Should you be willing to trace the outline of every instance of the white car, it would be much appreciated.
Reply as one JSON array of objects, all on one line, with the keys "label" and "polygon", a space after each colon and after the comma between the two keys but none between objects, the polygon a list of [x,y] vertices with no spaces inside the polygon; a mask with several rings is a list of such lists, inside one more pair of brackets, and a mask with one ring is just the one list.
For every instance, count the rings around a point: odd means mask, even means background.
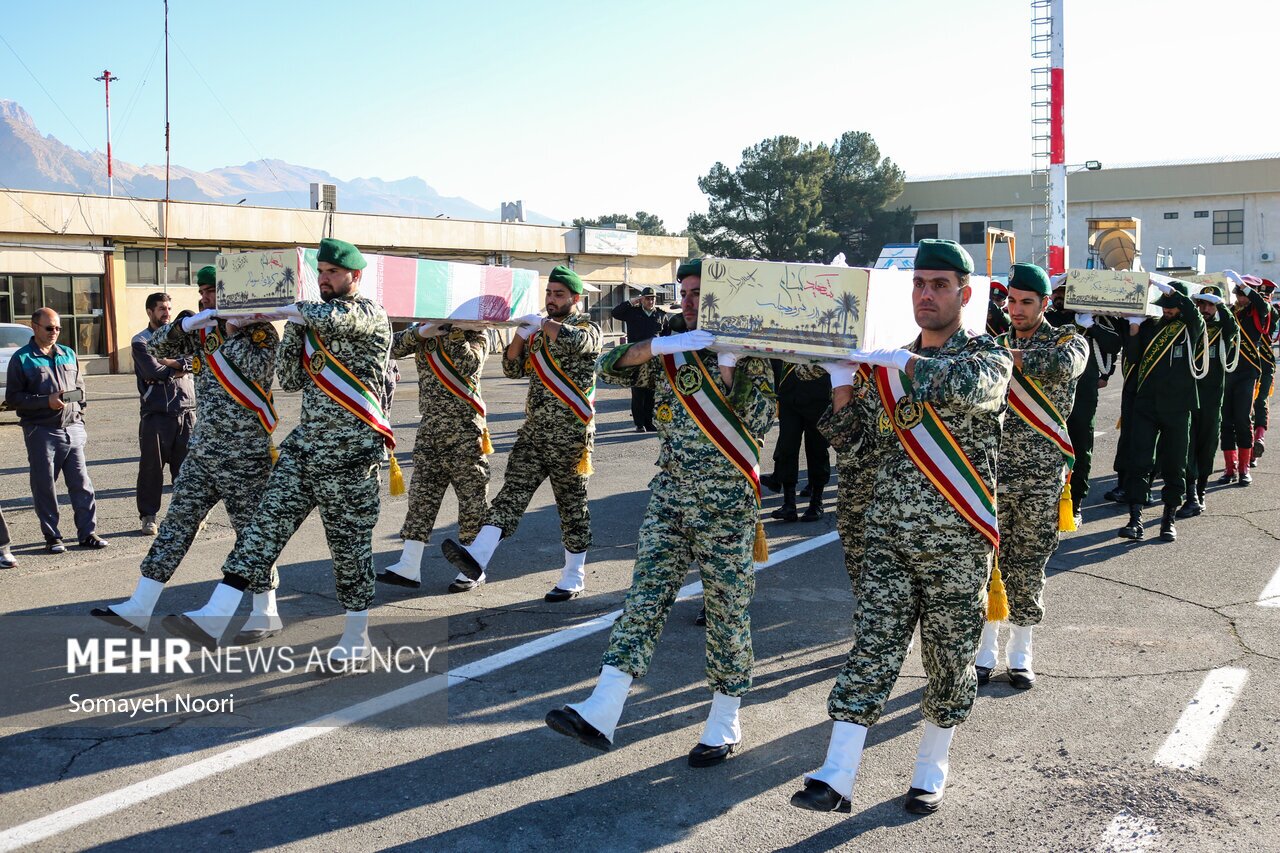
[{"label": "white car", "polygon": [[31,327],[25,325],[10,323],[0,323],[0,408],[3,408],[3,403],[7,378],[7,372],[9,361],[18,349],[30,342],[32,335]]}]

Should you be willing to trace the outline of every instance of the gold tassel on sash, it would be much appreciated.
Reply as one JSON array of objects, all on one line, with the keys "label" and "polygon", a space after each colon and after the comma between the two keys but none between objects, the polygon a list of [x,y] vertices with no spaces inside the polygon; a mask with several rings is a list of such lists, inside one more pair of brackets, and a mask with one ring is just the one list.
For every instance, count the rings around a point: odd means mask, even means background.
[{"label": "gold tassel on sash", "polygon": [[488,428],[486,423],[482,430],[480,449],[483,455],[491,455],[495,452],[493,446]]},{"label": "gold tassel on sash", "polygon": [[997,552],[995,557],[988,592],[987,622],[998,622],[1006,620],[1009,615],[1009,609],[1007,595],[1000,571]]},{"label": "gold tassel on sash", "polygon": [[1077,528],[1074,518],[1074,509],[1071,497],[1070,477],[1068,477],[1058,504],[1058,532],[1075,532]]},{"label": "gold tassel on sash", "polygon": [[757,520],[752,554],[754,562],[759,563],[767,562],[769,558],[769,553],[767,540],[765,530],[761,521]]},{"label": "gold tassel on sash", "polygon": [[389,456],[390,484],[390,494],[393,496],[400,496],[405,494],[406,490],[404,476],[401,468],[394,454],[392,452]]},{"label": "gold tassel on sash", "polygon": [[269,439],[269,453],[273,467],[278,462],[280,453],[277,447],[271,439]]},{"label": "gold tassel on sash", "polygon": [[1116,431],[1121,429],[1122,418],[1118,416],[1115,427]]},{"label": "gold tassel on sash", "polygon": [[592,464],[591,453],[589,445],[585,445],[577,465],[576,472],[579,476],[591,476],[594,472]]}]

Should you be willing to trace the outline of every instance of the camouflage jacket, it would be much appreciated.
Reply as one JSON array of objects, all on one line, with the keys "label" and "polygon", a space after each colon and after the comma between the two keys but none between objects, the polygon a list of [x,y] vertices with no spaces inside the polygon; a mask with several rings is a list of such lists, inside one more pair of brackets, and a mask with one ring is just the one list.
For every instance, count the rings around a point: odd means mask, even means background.
[{"label": "camouflage jacket", "polygon": [[[631,345],[615,347],[599,359],[599,377],[607,383],[627,387],[654,388],[655,418],[659,436],[659,457],[656,464],[677,481],[714,481],[732,486],[746,482],[745,478],[705,435],[679,400],[667,378],[660,357],[655,357],[640,365],[621,368],[614,366]],[[697,354],[737,415],[760,445],[771,427],[776,410],[772,371],[767,360],[753,357],[740,357],[735,370],[733,389],[726,389],[719,372],[717,353],[702,349]]]},{"label": "camouflage jacket", "polygon": [[[1069,417],[1074,404],[1077,381],[1084,371],[1089,357],[1088,343],[1071,327],[1055,327],[1044,320],[1028,339],[1017,339],[1012,335],[1000,337],[1000,343],[1023,352],[1023,375],[1036,381],[1063,418]],[[1060,489],[1064,462],[1060,451],[1011,410],[1006,416],[1000,448],[998,478],[1002,489]]]},{"label": "camouflage jacket", "polygon": [[584,425],[570,408],[545,387],[533,368],[532,353],[541,346],[549,346],[552,355],[565,373],[583,393],[588,393],[595,380],[595,362],[602,349],[601,329],[586,314],[574,312],[563,319],[562,325],[554,342],[549,341],[541,331],[535,332],[526,343],[524,354],[517,361],[503,356],[502,364],[505,377],[515,379],[530,378],[525,410],[528,425],[539,430],[546,429],[556,432],[571,430],[574,435],[594,433],[595,419]]},{"label": "camouflage jacket", "polygon": [[[889,421],[873,380],[855,379],[852,401],[838,412],[826,411],[818,427],[839,454],[854,453],[861,469],[873,478],[867,526],[912,532],[908,547],[932,547],[914,535],[934,530],[948,534],[972,529],[909,458]],[[912,401],[931,403],[985,483],[994,491],[1002,423],[1013,357],[989,335],[973,335],[961,328],[939,348],[921,348],[919,338],[906,348],[922,357],[914,369]]]},{"label": "camouflage jacket", "polygon": [[[157,329],[148,345],[148,352],[155,358],[191,358],[196,392],[196,424],[189,444],[190,452],[268,457],[270,440],[257,415],[241,404],[227,392],[207,365],[208,351],[201,347],[199,332],[183,332],[180,321],[192,312],[182,312],[174,321]],[[219,321],[218,331],[225,339],[216,349],[247,378],[255,382],[269,395],[273,384],[279,334],[270,323],[257,323],[245,326],[227,338],[225,321]],[[211,329],[206,343],[215,346]]]},{"label": "camouflage jacket", "polygon": [[[287,391],[304,391],[300,424],[290,435],[288,440],[305,448],[314,460],[323,460],[336,465],[374,463],[382,457],[383,439],[378,433],[328,396],[310,377],[304,364],[303,326],[288,322],[279,347],[276,369],[281,388]],[[308,326],[314,330],[328,349],[377,399],[384,383],[391,338],[391,329],[385,310],[373,300],[357,295],[325,302],[302,301],[297,304]]]},{"label": "camouflage jacket", "polygon": [[458,397],[442,384],[428,364],[427,358],[430,353],[443,351],[460,373],[479,390],[481,376],[489,349],[487,336],[482,331],[456,329],[445,335],[423,339],[418,336],[416,327],[410,327],[395,335],[391,350],[392,359],[414,356],[418,372],[419,406],[423,424],[435,429],[441,435],[465,433],[468,439],[477,438],[484,427],[486,421],[471,405]]}]

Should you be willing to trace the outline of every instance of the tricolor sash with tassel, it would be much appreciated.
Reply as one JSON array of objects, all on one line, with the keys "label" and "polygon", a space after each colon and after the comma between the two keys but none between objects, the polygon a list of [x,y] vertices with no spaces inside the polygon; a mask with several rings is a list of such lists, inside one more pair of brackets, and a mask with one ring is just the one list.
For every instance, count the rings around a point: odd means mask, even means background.
[{"label": "tricolor sash with tassel", "polygon": [[[593,375],[592,384],[584,391],[578,387],[563,369],[550,351],[549,342],[542,332],[537,332],[531,339],[531,362],[538,378],[550,393],[566,405],[584,425],[590,423],[594,416],[594,403],[596,388]],[[593,473],[589,445],[584,437],[584,447],[578,463],[577,473],[582,476],[589,476]]]},{"label": "tricolor sash with tassel", "polygon": [[278,457],[278,451],[270,437],[278,423],[278,417],[273,405],[272,393],[266,391],[255,381],[248,377],[220,350],[225,340],[220,331],[215,328],[211,335],[208,329],[201,328],[199,335],[203,359],[198,354],[193,361],[193,370],[197,371],[206,365],[219,384],[233,400],[256,415],[269,438],[269,450],[273,464]]},{"label": "tricolor sash with tassel", "polygon": [[[474,383],[458,369],[441,344],[431,347],[429,343],[425,353],[426,363],[442,386],[452,394],[472,407],[482,419],[487,418],[487,411],[478,386]],[[482,428],[481,441],[481,453],[490,456],[494,451],[486,421]]]},{"label": "tricolor sash with tassel", "polygon": [[[664,371],[677,399],[704,435],[749,482],[755,495],[757,508],[761,503],[759,465],[760,445],[730,404],[701,359],[694,353],[679,352],[661,357]],[[752,560],[759,562],[768,561],[768,547],[762,523],[757,516]]]},{"label": "tricolor sash with tassel", "polygon": [[391,424],[383,410],[379,400],[348,368],[329,351],[312,328],[307,326],[304,333],[302,359],[304,371],[322,392],[381,435],[389,457],[391,495],[404,495],[404,481],[402,472],[394,454],[395,439]]}]

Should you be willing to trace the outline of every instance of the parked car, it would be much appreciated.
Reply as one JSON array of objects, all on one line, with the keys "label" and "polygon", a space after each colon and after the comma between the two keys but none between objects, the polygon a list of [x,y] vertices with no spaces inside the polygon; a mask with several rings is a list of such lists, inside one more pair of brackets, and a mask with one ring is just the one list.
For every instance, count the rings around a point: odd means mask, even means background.
[{"label": "parked car", "polygon": [[10,359],[18,349],[30,342],[32,335],[31,329],[28,325],[9,323],[0,323],[0,409],[4,409],[4,400],[7,377],[7,370]]}]

